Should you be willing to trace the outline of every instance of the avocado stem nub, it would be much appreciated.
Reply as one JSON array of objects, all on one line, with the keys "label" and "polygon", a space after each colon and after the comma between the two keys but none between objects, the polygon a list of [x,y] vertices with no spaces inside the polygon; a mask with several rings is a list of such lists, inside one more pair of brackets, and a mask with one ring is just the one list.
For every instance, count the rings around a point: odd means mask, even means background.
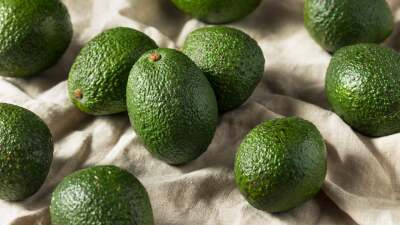
[{"label": "avocado stem nub", "polygon": [[151,53],[149,57],[150,61],[155,62],[161,59],[161,58],[160,54],[159,54],[155,52],[153,53]]},{"label": "avocado stem nub", "polygon": [[80,99],[78,100],[82,99],[83,95],[81,90],[80,89],[76,89],[74,92],[74,94],[75,98]]}]

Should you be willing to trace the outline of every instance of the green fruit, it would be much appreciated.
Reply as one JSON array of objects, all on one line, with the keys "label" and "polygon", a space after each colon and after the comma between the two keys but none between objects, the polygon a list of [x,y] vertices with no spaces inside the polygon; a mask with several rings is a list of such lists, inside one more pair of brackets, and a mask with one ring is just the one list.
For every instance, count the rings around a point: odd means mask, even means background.
[{"label": "green fruit", "polygon": [[54,65],[63,54],[69,45],[72,37],[72,26],[68,12],[63,3],[58,0],[0,0],[0,75],[11,77],[25,77],[38,74],[40,72]]},{"label": "green fruit", "polygon": [[183,52],[191,58],[196,63],[206,76],[210,82],[217,96],[218,106],[220,111],[225,111],[233,109],[244,103],[251,95],[263,76],[265,60],[261,49],[258,45],[256,41],[242,31],[232,28],[221,26],[207,27],[198,29],[189,34],[183,46]]},{"label": "green fruit", "polygon": [[232,22],[243,18],[248,15],[256,9],[260,4],[262,0],[171,0],[177,7],[177,8],[193,17],[208,23],[218,24]]},{"label": "green fruit", "polygon": [[245,138],[241,144],[237,153],[234,170],[235,175],[235,179],[240,191],[252,206],[258,209],[273,213],[278,212],[286,211],[293,208],[310,199],[319,191],[325,177],[327,168],[326,161],[326,148],[321,134],[313,124],[300,118],[293,117],[267,121],[253,129]]},{"label": "green fruit", "polygon": [[329,102],[333,109],[341,118],[358,131],[369,136],[380,136],[389,135],[400,131],[400,55],[391,49],[374,44],[361,44],[343,48],[335,53],[330,63],[326,76],[326,94]]},{"label": "green fruit", "polygon": [[131,174],[124,170],[114,166],[96,166],[90,168],[81,170],[68,176],[57,186],[52,195],[50,210],[51,221],[52,225],[153,225],[153,213],[148,195],[142,184]]},{"label": "green fruit", "polygon": [[394,19],[386,0],[305,0],[304,17],[305,25],[310,34],[322,47],[331,52],[335,51],[341,47],[360,43],[381,43],[391,34],[394,28]]},{"label": "green fruit", "polygon": [[158,48],[154,41],[144,34],[131,28],[120,27],[105,31],[89,42],[81,51],[74,63],[71,69],[68,80],[68,88],[69,96],[74,105],[82,111],[94,115],[107,115],[126,111],[126,85],[130,69],[142,54],[151,49]]},{"label": "green fruit", "polygon": [[37,192],[44,182],[46,178],[50,168],[53,156],[53,143],[51,134],[46,124],[35,114],[28,110],[18,106],[4,103],[0,103],[0,199],[12,201],[22,200],[32,195]]},{"label": "green fruit", "polygon": [[128,81],[127,90],[127,102],[128,112],[132,126],[137,133],[143,140],[149,151],[159,158],[170,164],[183,164],[195,159],[205,151],[213,138],[217,123],[218,111],[215,95],[208,81],[199,68],[185,55],[175,50],[169,49],[157,49],[145,53],[132,68]]}]

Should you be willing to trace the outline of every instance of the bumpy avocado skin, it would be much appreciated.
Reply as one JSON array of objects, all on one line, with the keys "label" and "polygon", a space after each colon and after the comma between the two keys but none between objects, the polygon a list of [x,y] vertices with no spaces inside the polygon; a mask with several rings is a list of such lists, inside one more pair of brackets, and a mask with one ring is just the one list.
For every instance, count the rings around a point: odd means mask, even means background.
[{"label": "bumpy avocado skin", "polygon": [[0,75],[10,77],[25,77],[35,75],[55,64],[68,47],[72,37],[72,26],[68,12],[63,3],[58,0],[0,0]]},{"label": "bumpy avocado skin", "polygon": [[189,34],[184,44],[182,51],[192,59],[204,73],[210,82],[216,94],[218,103],[219,110],[223,112],[234,109],[241,105],[250,97],[257,85],[263,77],[265,60],[262,50],[255,40],[242,31],[233,28],[222,26],[216,26],[212,27],[207,27],[198,29]]},{"label": "bumpy avocado skin", "polygon": [[16,201],[23,200],[37,192],[44,182],[49,171],[53,156],[53,143],[51,134],[46,124],[40,118],[30,111],[18,106],[4,103],[0,103],[0,199],[11,201]]},{"label": "bumpy avocado skin", "polygon": [[394,28],[394,19],[386,0],[380,0],[305,0],[304,15],[305,26],[313,38],[318,43],[329,52],[334,52],[340,48],[346,46],[361,43],[381,43],[391,34]]},{"label": "bumpy avocado skin", "polygon": [[286,211],[291,209],[312,198],[320,189],[326,174],[326,148],[322,136],[313,124],[300,118],[293,117],[291,118],[275,119],[262,123],[252,130],[245,138],[241,144],[237,153],[234,167],[235,179],[240,191],[250,204],[258,209],[273,213]]},{"label": "bumpy avocado skin", "polygon": [[208,147],[214,135],[217,123],[218,111],[215,95],[210,84],[199,68],[184,54],[175,50],[162,48],[147,52],[141,57],[131,70],[127,87],[127,102],[128,112],[132,126],[137,133],[143,140],[149,151],[162,160],[170,164],[177,165],[186,163],[199,157]]},{"label": "bumpy avocado skin", "polygon": [[241,19],[245,17],[255,10],[260,4],[262,0],[171,0],[177,7],[179,9],[189,15],[207,23],[216,24],[220,24],[232,22]]},{"label": "bumpy avocado skin", "polygon": [[376,136],[374,137],[389,135],[400,131],[400,55],[391,49],[374,44],[359,44],[352,46],[344,47],[335,53],[328,68],[326,76],[326,95],[333,110],[346,122],[356,130],[368,136]]},{"label": "bumpy avocado skin", "polygon": [[85,113],[96,115],[107,115],[126,111],[126,85],[128,78],[129,72],[136,61],[142,54],[151,49],[157,48],[156,43],[145,34],[130,28],[122,27],[118,27],[106,31],[97,36],[86,45],[81,51],[74,63],[69,74],[68,83],[68,87],[69,97],[75,106]]},{"label": "bumpy avocado skin", "polygon": [[78,171],[68,176],[57,186],[52,195],[50,210],[51,221],[52,225],[154,225],[152,209],[148,195],[142,184],[131,174],[124,170],[114,166],[96,166]]}]

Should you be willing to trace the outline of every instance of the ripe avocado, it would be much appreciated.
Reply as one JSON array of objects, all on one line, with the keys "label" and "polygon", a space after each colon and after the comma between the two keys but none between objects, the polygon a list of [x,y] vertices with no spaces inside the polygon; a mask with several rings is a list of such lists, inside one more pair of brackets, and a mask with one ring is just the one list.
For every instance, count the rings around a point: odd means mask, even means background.
[{"label": "ripe avocado", "polygon": [[265,60],[261,49],[255,40],[243,32],[233,28],[221,26],[215,26],[213,27],[207,27],[198,29],[189,34],[183,46],[183,52],[191,58],[203,72],[210,82],[217,96],[218,106],[220,111],[227,111],[235,108],[243,104],[251,95],[263,76]]},{"label": "ripe avocado", "polygon": [[0,199],[11,201],[16,201],[23,200],[37,192],[44,182],[49,171],[53,156],[53,143],[51,134],[46,124],[36,115],[28,110],[18,106],[4,103],[0,103]]},{"label": "ripe avocado", "polygon": [[326,76],[326,95],[333,110],[345,121],[356,130],[368,136],[380,136],[389,135],[400,131],[400,55],[391,49],[374,44],[359,44],[352,46],[344,47],[336,52],[333,57],[328,68]]},{"label": "ripe avocado", "polygon": [[311,123],[305,120],[294,117],[289,118],[275,119],[263,123],[254,128],[245,138],[241,144],[237,153],[234,168],[235,179],[240,191],[252,206],[258,209],[273,213],[286,211],[293,208],[310,199],[318,192],[325,178],[327,166],[326,157],[326,146],[320,133],[316,127]]},{"label": "ripe avocado", "polygon": [[386,0],[305,0],[304,15],[305,26],[313,38],[324,48],[330,52],[334,52],[338,49],[345,46],[361,43],[381,43],[391,34],[394,28],[394,19]]},{"label": "ripe avocado", "polygon": [[68,83],[68,90],[70,99],[74,105],[84,112],[94,115],[107,115],[126,111],[126,85],[130,69],[136,61],[142,54],[151,49],[157,48],[156,43],[146,35],[133,29],[124,27],[118,27],[106,31],[97,36],[86,45],[81,51],[74,63],[69,74]]},{"label": "ripe avocado", "polygon": [[260,4],[262,0],[171,0],[176,5],[178,9],[198,19],[207,23],[218,24],[227,23],[235,21],[243,18],[248,15],[256,9]]},{"label": "ripe avocado", "polygon": [[68,47],[72,37],[72,26],[68,12],[63,3],[58,0],[1,0],[0,5],[0,75],[10,77],[25,77],[37,74],[55,64]]},{"label": "ripe avocado", "polygon": [[137,133],[143,140],[149,151],[162,160],[174,165],[186,163],[200,156],[207,148],[213,138],[217,123],[218,111],[216,99],[211,86],[202,72],[187,56],[180,52],[170,49],[161,48],[145,53],[133,67],[130,73],[127,86],[127,102],[128,112],[132,126]]},{"label": "ripe avocado", "polygon": [[51,225],[154,225],[152,209],[148,195],[142,184],[131,174],[124,170],[114,166],[96,166],[78,171],[68,176],[57,186],[52,195],[50,207]]}]

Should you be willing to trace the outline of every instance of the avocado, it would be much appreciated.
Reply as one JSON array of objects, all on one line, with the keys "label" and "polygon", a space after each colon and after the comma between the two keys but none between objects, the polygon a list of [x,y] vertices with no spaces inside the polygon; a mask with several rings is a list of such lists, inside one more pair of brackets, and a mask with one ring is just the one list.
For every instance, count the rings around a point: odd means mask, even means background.
[{"label": "avocado", "polygon": [[46,178],[50,168],[53,156],[53,145],[52,136],[46,124],[36,115],[31,111],[15,105],[4,103],[0,103],[0,199],[11,201],[16,201],[23,200],[37,192],[44,182]]},{"label": "avocado", "polygon": [[213,138],[217,123],[218,111],[215,95],[209,82],[201,71],[190,58],[178,51],[171,49],[162,48],[146,52],[136,63],[130,73],[127,86],[127,105],[129,118],[134,129],[141,138],[149,151],[162,160],[170,164],[177,165],[186,163],[200,156],[207,148]]},{"label": "avocado", "polygon": [[1,0],[0,5],[0,75],[10,77],[25,77],[35,75],[50,67],[56,63],[66,50],[72,38],[72,26],[68,12],[63,3],[58,0]]},{"label": "avocado", "polygon": [[216,26],[212,27],[207,27],[198,29],[189,34],[183,46],[183,52],[191,58],[203,72],[210,82],[216,94],[219,110],[223,112],[233,109],[243,104],[251,95],[263,76],[265,60],[261,49],[255,40],[242,31],[233,28],[221,26]]},{"label": "avocado", "polygon": [[235,181],[240,191],[250,204],[257,209],[273,213],[286,211],[298,206],[304,202],[312,198],[319,190],[325,178],[327,166],[326,158],[327,156],[325,144],[321,135],[317,128],[311,123],[303,119],[294,117],[269,120],[259,125],[249,132],[240,145],[236,156],[234,168]]},{"label": "avocado", "polygon": [[83,112],[94,115],[107,115],[126,111],[126,84],[130,70],[136,61],[142,54],[151,49],[157,48],[156,43],[146,35],[133,29],[124,27],[118,27],[106,31],[100,34],[86,44],[77,57],[70,71],[68,79],[68,87],[69,97],[73,104]]},{"label": "avocado", "polygon": [[207,23],[216,24],[220,24],[232,22],[241,19],[245,17],[255,10],[260,4],[262,0],[172,0],[176,7],[187,14],[200,20]]},{"label": "avocado", "polygon": [[361,43],[381,43],[391,34],[394,28],[394,19],[386,0],[380,0],[305,0],[304,15],[305,26],[312,37],[316,41],[325,49],[330,52],[334,52],[340,48],[346,46]]},{"label": "avocado", "polygon": [[62,182],[57,186],[52,195],[50,207],[50,215],[52,225],[154,225],[152,209],[148,195],[144,187],[133,175],[126,171],[117,167],[109,165],[103,166],[96,166],[78,171],[64,178]]},{"label": "avocado", "polygon": [[400,55],[391,49],[374,44],[360,44],[352,46],[344,47],[336,52],[330,62],[326,75],[326,95],[333,110],[346,122],[356,130],[368,136],[378,137],[395,133],[400,132]]}]

